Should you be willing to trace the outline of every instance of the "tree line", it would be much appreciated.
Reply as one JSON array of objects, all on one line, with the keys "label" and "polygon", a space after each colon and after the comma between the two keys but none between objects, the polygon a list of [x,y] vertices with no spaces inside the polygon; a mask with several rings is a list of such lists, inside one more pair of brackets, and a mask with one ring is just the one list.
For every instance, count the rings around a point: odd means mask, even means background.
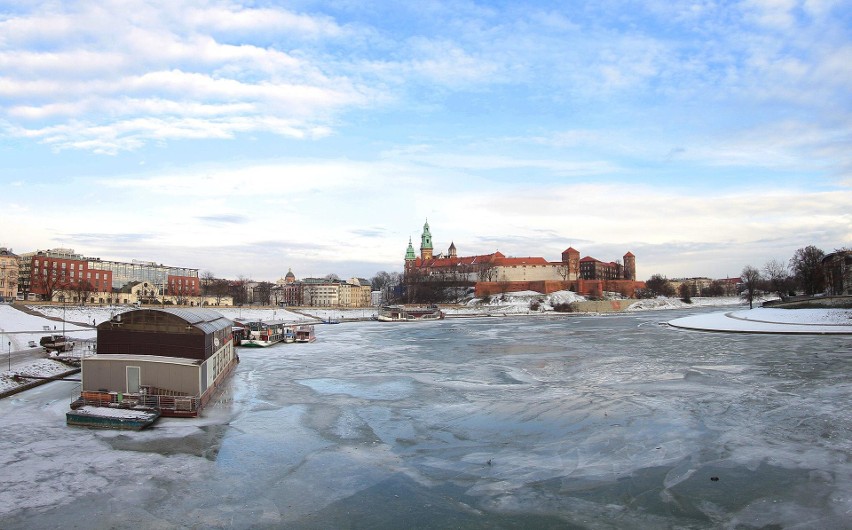
[{"label": "tree line", "polygon": [[[825,291],[825,278],[822,261],[826,254],[816,246],[810,245],[798,249],[787,263],[775,259],[769,260],[760,268],[750,265],[745,266],[740,274],[739,294],[748,301],[751,307],[758,296],[765,293],[774,293],[782,299],[796,294],[813,295]],[[637,293],[637,297],[678,296],[686,301],[697,295],[686,282],[680,285],[679,293],[664,275],[654,274],[646,283],[646,288]],[[716,280],[700,292],[701,296],[721,296],[727,294],[727,285],[721,280]]]},{"label": "tree line", "polygon": [[798,293],[811,296],[825,291],[825,274],[822,263],[826,253],[814,245],[810,245],[797,250],[787,264],[776,260],[769,260],[762,269],[747,264],[743,269],[740,277],[742,284],[742,296],[748,301],[751,309],[756,296],[763,293],[774,293],[783,299],[789,296],[794,296]]}]

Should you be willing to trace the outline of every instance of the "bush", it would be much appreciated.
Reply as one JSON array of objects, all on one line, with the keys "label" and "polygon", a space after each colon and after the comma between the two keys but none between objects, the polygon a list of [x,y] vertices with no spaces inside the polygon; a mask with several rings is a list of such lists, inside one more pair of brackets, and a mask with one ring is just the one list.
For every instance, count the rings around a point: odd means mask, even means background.
[{"label": "bush", "polygon": [[539,311],[541,306],[540,302],[536,301],[531,301],[529,307],[530,311]]},{"label": "bush", "polygon": [[554,306],[554,311],[558,312],[567,313],[574,312],[575,310],[571,303],[565,302],[558,304]]}]

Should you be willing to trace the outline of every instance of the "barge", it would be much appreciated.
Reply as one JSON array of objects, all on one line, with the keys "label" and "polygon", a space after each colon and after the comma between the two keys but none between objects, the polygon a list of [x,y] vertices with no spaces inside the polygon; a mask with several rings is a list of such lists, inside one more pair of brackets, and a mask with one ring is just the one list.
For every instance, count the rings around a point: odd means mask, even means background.
[{"label": "barge", "polygon": [[437,320],[444,319],[445,315],[437,306],[433,305],[422,307],[407,307],[403,305],[395,305],[391,306],[384,306],[380,308],[377,318],[377,320],[384,322],[407,322],[429,320]]},{"label": "barge", "polygon": [[[91,407],[108,417],[116,409],[153,409],[161,416],[196,417],[239,363],[230,321],[217,312],[207,309],[158,308],[132,310],[115,316],[97,326],[98,354],[82,358],[81,372],[82,378],[81,394],[70,404],[73,411]],[[99,422],[75,415],[68,416],[68,424],[92,426]]]}]

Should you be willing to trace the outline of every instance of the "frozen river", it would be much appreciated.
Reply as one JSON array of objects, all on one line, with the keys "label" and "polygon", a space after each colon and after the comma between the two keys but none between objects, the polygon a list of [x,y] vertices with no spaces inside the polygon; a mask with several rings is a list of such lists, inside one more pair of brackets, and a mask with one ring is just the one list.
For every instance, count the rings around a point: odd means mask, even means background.
[{"label": "frozen river", "polygon": [[127,433],[68,428],[63,421],[75,383],[58,382],[0,401],[0,528],[619,528],[760,528],[764,527],[845,528],[852,526],[852,341],[849,336],[763,336],[685,331],[660,325],[684,311],[589,317],[541,318],[489,318],[410,324],[359,323],[317,327],[317,343],[240,351],[242,361],[222,395],[196,420],[164,419],[149,431]]}]

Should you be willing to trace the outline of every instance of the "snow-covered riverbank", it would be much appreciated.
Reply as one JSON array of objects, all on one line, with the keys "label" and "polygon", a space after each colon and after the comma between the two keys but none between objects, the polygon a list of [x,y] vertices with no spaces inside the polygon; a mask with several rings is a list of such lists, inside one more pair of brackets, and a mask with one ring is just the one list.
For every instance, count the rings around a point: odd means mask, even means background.
[{"label": "snow-covered riverbank", "polygon": [[[721,298],[694,298],[691,304],[670,298],[640,300],[629,307],[628,312],[720,307],[728,310],[685,317],[669,321],[672,326],[693,330],[725,332],[830,334],[852,334],[852,309],[738,309],[744,306],[738,298]],[[36,306],[30,307],[45,316],[27,314],[9,305],[0,305],[0,342],[8,354],[33,348],[29,344],[37,343],[41,336],[62,331],[79,341],[95,340],[94,326],[130,308],[122,306],[95,307],[85,306]],[[493,298],[487,303],[476,302],[462,306],[444,308],[449,317],[506,315],[555,314],[554,306],[585,300],[574,293],[563,291],[548,295],[532,292],[513,293]],[[376,308],[351,309],[323,309],[307,308],[296,311],[280,308],[229,308],[215,308],[229,319],[277,319],[295,322],[335,320],[368,320],[377,314]],[[6,391],[27,382],[14,377],[16,373],[45,377],[54,376],[68,369],[67,365],[52,359],[30,359],[13,362],[11,368],[0,373],[0,392]],[[532,303],[538,303],[538,311],[531,310]]]}]

